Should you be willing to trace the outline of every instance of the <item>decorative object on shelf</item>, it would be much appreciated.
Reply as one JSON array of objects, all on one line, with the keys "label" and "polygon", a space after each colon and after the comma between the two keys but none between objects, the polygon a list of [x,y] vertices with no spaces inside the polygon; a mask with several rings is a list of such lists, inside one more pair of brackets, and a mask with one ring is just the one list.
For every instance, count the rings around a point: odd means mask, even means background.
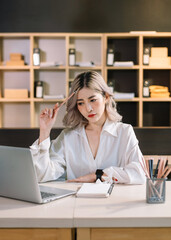
[{"label": "decorative object on shelf", "polygon": [[75,66],[76,64],[76,52],[75,48],[70,48],[69,51],[69,65],[71,66]]},{"label": "decorative object on shelf", "polygon": [[168,57],[168,48],[166,47],[152,47],[151,50],[150,64],[148,65],[152,66],[156,66],[156,65],[161,67],[162,66],[170,66],[171,62],[171,57]]},{"label": "decorative object on shelf", "polygon": [[149,65],[150,57],[150,47],[145,47],[143,53],[143,64],[145,65]]},{"label": "decorative object on shelf", "polygon": [[143,90],[143,97],[150,97],[150,92],[149,85],[149,81],[147,78],[145,81],[144,79]]},{"label": "decorative object on shelf", "polygon": [[38,48],[34,48],[33,51],[33,65],[35,66],[39,66],[40,64],[40,49]]},{"label": "decorative object on shelf", "polygon": [[156,85],[152,85],[149,87],[150,91],[150,96],[153,98],[166,98],[170,97],[170,92],[168,91],[168,87],[164,86]]},{"label": "decorative object on shelf", "polygon": [[21,58],[23,58],[22,54],[18,53],[11,53],[10,56],[10,61],[7,61],[6,64],[8,66],[24,66],[24,60]]},{"label": "decorative object on shelf", "polygon": [[38,98],[43,98],[43,81],[35,81],[35,97]]},{"label": "decorative object on shelf", "polygon": [[108,86],[111,90],[113,94],[114,92],[114,81],[113,80],[109,80],[108,82]]},{"label": "decorative object on shelf", "polygon": [[26,89],[4,89],[4,98],[17,99],[21,98],[22,99],[28,98],[28,90]]},{"label": "decorative object on shelf", "polygon": [[106,65],[109,66],[113,66],[114,60],[114,50],[110,48],[108,48],[107,51],[107,56]]}]

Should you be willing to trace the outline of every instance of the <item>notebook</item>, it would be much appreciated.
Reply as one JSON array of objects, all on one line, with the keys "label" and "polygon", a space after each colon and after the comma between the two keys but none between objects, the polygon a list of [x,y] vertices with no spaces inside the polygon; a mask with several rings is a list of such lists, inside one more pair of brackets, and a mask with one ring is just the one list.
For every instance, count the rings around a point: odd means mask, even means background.
[{"label": "notebook", "polygon": [[78,197],[99,197],[97,198],[104,197],[109,197],[109,196],[111,193],[113,189],[114,185],[114,183],[110,184],[111,183],[99,183],[101,184],[95,183],[83,183],[83,184],[79,190],[78,191],[76,195]]},{"label": "notebook", "polygon": [[0,196],[17,199],[37,203],[45,203],[71,195],[76,193],[76,191],[65,189],[48,187],[39,185],[37,179],[36,172],[34,166],[30,149],[26,148],[21,148],[5,146],[0,146]]}]

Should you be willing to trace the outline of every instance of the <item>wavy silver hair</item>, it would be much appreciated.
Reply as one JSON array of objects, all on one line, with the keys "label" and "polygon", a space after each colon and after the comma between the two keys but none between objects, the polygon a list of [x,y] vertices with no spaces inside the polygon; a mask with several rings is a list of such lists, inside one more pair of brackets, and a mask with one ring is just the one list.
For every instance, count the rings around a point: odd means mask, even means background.
[{"label": "wavy silver hair", "polygon": [[66,105],[66,113],[64,117],[63,122],[64,126],[70,128],[74,128],[80,125],[81,126],[86,125],[88,124],[88,120],[84,118],[77,108],[77,99],[78,91],[85,87],[95,91],[102,94],[105,97],[107,95],[109,96],[108,100],[106,104],[106,108],[105,108],[108,119],[114,122],[118,122],[122,120],[122,116],[118,113],[116,108],[116,104],[114,100],[114,96],[112,92],[106,83],[101,75],[95,71],[86,71],[88,72],[79,73],[81,74],[77,75],[72,84],[71,90],[69,95],[70,95],[75,92],[75,94],[68,101]]}]

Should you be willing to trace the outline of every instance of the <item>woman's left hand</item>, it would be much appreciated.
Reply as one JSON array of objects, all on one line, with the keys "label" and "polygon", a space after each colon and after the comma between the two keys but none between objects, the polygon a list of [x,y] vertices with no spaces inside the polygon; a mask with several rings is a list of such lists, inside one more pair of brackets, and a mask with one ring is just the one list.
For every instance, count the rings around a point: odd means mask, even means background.
[{"label": "woman's left hand", "polygon": [[90,182],[89,183],[97,181],[96,180],[96,174],[94,173],[90,173],[92,174],[89,174],[82,176],[81,177],[70,180],[67,180],[67,182],[78,182],[83,183],[88,182],[86,183]]}]

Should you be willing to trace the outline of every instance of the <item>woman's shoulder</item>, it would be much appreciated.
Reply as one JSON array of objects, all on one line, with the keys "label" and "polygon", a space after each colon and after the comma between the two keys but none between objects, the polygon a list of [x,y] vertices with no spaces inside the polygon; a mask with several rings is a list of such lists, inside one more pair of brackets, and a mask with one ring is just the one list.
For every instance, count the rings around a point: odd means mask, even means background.
[{"label": "woman's shoulder", "polygon": [[128,135],[134,132],[132,125],[130,124],[125,123],[121,122],[117,122],[115,126],[116,126],[116,129],[119,134],[119,132],[123,134],[128,134]]},{"label": "woman's shoulder", "polygon": [[117,128],[124,129],[128,129],[133,128],[131,124],[129,124],[121,122],[117,122],[116,125]]}]

